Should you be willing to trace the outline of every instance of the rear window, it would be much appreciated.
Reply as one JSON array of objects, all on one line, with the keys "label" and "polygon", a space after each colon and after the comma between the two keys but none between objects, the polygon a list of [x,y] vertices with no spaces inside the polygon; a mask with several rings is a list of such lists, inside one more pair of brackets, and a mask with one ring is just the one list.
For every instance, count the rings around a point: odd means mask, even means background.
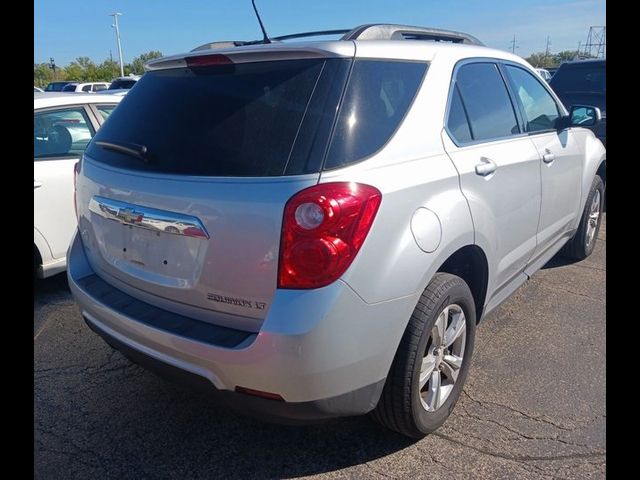
[{"label": "rear window", "polygon": [[137,83],[136,80],[114,80],[116,81],[112,82],[109,88],[110,90],[121,89],[129,89],[131,88]]},{"label": "rear window", "polygon": [[64,82],[54,82],[50,83],[46,86],[45,91],[49,92],[52,91],[62,91],[66,84],[68,83]]},{"label": "rear window", "polygon": [[[337,76],[346,77],[349,61],[313,59],[250,63],[191,69],[187,68],[148,72],[122,101],[90,145],[87,154],[98,161],[122,168],[177,174],[208,176],[270,176],[318,172],[341,90],[337,92],[330,86],[343,83]],[[99,145],[100,141],[135,148],[144,145],[148,153],[144,161]]]},{"label": "rear window", "polygon": [[[318,173],[326,161],[325,168],[335,168],[361,160],[374,153],[386,143],[401,122],[415,94],[426,69],[426,63],[369,60],[327,59],[306,59],[249,63],[190,69],[186,68],[147,72],[105,123],[87,149],[87,155],[100,162],[121,168],[184,175],[257,177]],[[135,154],[144,146],[147,150],[143,156]],[[133,154],[127,154],[125,148],[134,150]],[[337,111],[344,92],[342,107]]]},{"label": "rear window", "polygon": [[550,85],[558,94],[584,92],[604,94],[606,89],[606,71],[604,62],[586,62],[584,63],[568,64],[561,66],[551,80]]}]

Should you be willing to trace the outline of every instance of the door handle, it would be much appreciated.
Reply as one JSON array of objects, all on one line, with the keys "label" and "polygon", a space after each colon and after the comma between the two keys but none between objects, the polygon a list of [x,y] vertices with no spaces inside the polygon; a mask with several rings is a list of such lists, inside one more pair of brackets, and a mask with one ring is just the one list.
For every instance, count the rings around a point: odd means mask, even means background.
[{"label": "door handle", "polygon": [[548,151],[543,155],[543,159],[544,163],[550,164],[551,163],[555,160],[555,155],[549,151]]},{"label": "door handle", "polygon": [[34,189],[41,187],[43,185],[42,182],[36,181],[34,178]]},{"label": "door handle", "polygon": [[490,159],[485,157],[481,157],[481,162],[475,166],[475,171],[477,175],[483,176],[487,176],[495,172],[498,166]]}]

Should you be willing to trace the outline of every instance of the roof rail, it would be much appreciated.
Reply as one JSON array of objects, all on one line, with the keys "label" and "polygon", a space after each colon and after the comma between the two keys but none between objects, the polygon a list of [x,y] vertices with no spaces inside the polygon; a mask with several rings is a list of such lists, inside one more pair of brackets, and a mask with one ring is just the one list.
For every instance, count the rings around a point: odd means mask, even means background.
[{"label": "roof rail", "polygon": [[298,33],[280,36],[272,38],[272,40],[277,40],[279,41],[296,38],[303,38],[317,36],[343,34],[349,33],[352,30],[346,29],[340,29],[336,30],[314,31],[308,32]]},{"label": "roof rail", "polygon": [[391,24],[368,24],[359,26],[344,35],[340,40],[421,40],[440,41],[485,46],[477,38],[465,33],[461,32],[433,28]]},{"label": "roof rail", "polygon": [[[271,41],[279,41],[316,36],[343,34],[340,40],[425,40],[443,42],[447,42],[485,46],[476,37],[462,32],[425,27],[391,24],[365,24],[349,30],[344,29],[317,31],[290,34],[272,38]],[[252,41],[220,41],[207,43],[195,48],[191,52],[213,49],[262,44],[264,40],[256,40]]]},{"label": "roof rail", "polygon": [[[191,50],[191,52],[213,49],[250,45],[263,44],[263,40],[257,40],[253,41],[224,41],[210,42],[197,47]],[[315,36],[346,34],[352,30],[347,29],[341,29],[337,30],[315,31],[291,34],[271,38],[270,40],[278,42],[279,41],[287,40],[297,38],[303,38]]]}]

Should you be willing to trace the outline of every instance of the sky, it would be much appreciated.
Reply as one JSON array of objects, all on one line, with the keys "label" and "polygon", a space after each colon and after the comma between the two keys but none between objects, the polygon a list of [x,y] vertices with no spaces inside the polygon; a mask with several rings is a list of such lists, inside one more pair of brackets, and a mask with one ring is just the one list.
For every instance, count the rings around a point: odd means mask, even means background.
[{"label": "sky", "polygon": [[[509,50],[515,34],[518,55],[525,57],[534,52],[544,51],[549,36],[551,52],[577,49],[579,41],[585,44],[590,26],[606,26],[605,0],[394,0],[255,0],[269,36],[316,30],[345,29],[368,23],[396,23],[458,30],[472,34],[490,47]],[[186,52],[202,44],[217,40],[254,40],[262,37],[249,0],[89,0],[34,0],[34,63],[48,62],[52,56],[58,66],[65,66],[77,57],[86,56],[98,64],[113,55],[114,61],[118,59],[116,38],[109,13],[120,12],[119,23],[124,62],[129,63],[134,57],[151,50],[159,50],[165,55]]]}]

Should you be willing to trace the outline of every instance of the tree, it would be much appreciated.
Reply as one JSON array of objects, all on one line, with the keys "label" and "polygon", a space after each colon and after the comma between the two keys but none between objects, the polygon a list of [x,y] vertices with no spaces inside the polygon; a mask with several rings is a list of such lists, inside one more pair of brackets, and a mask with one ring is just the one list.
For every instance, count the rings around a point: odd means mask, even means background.
[{"label": "tree", "polygon": [[551,68],[559,66],[562,63],[579,59],[590,58],[596,58],[592,55],[590,55],[574,50],[567,50],[554,54],[550,54],[545,56],[544,52],[533,53],[528,57],[526,59],[531,65],[537,68]]},{"label": "tree", "polygon": [[553,54],[545,55],[545,52],[540,52],[536,53],[533,53],[528,57],[526,59],[533,67],[538,68],[548,68],[556,66],[557,64]]},{"label": "tree", "polygon": [[77,62],[73,62],[62,69],[60,69],[65,79],[73,81],[83,81],[84,73],[82,68]]},{"label": "tree", "polygon": [[38,64],[34,64],[34,85],[40,87],[44,87],[53,80],[53,72],[48,63],[42,63]]},{"label": "tree", "polygon": [[[118,63],[110,59],[107,59],[97,66],[89,57],[83,56],[77,58],[64,68],[58,67],[55,80],[65,80],[83,82],[105,81],[110,82],[115,78],[120,76],[120,68]],[[134,58],[130,64],[124,65],[124,72],[125,76],[131,74],[140,75],[144,73],[144,63],[150,60],[162,57],[161,51],[150,51]],[[47,63],[42,63],[38,64],[34,64],[34,85],[44,87],[50,82],[54,80],[53,72]]]},{"label": "tree", "polygon": [[576,50],[564,50],[566,51],[562,51],[555,55],[558,64],[566,62],[575,60],[579,58],[579,52]]},{"label": "tree", "polygon": [[130,65],[126,65],[131,68],[131,72],[137,75],[142,75],[144,72],[144,63],[150,60],[162,57],[162,53],[159,51],[150,51],[139,56],[134,58]]},{"label": "tree", "polygon": [[120,71],[119,64],[112,60],[108,59],[104,61],[104,62],[97,66],[97,74],[99,79],[103,81],[110,81],[120,75]]}]

